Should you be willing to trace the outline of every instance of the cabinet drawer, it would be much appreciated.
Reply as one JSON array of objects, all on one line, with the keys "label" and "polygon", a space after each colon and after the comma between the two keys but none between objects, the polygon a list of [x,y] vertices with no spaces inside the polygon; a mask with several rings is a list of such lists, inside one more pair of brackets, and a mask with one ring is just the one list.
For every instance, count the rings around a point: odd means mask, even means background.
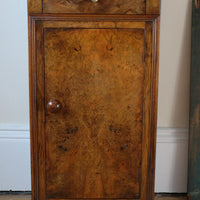
[{"label": "cabinet drawer", "polygon": [[43,3],[43,12],[46,13],[76,13],[95,14],[145,14],[145,8],[146,0],[44,0]]}]

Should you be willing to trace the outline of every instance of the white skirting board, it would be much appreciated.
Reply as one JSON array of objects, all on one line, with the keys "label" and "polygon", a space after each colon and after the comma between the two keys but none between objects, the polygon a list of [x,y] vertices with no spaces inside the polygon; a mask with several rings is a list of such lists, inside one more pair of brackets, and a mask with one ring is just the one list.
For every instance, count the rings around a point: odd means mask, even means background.
[{"label": "white skirting board", "polygon": [[[157,135],[157,142],[156,165],[155,193],[183,193],[187,192],[187,173],[188,151],[188,129],[180,128],[158,128]],[[0,191],[31,191],[30,161],[30,142],[29,129],[27,126],[5,125],[0,125]]]}]

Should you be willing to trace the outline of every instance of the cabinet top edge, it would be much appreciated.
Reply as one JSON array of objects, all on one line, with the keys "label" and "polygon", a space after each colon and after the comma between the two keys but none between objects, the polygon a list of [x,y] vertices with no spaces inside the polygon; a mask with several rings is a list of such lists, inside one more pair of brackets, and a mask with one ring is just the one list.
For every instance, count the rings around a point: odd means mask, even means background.
[{"label": "cabinet top edge", "polygon": [[29,18],[31,18],[31,20],[38,21],[48,21],[46,20],[61,21],[69,20],[71,21],[75,20],[84,21],[116,21],[114,20],[121,21],[119,20],[124,21],[122,20],[129,21],[135,20],[142,21],[153,21],[159,18],[160,16],[159,14],[151,15],[77,15],[59,14],[29,14]]}]

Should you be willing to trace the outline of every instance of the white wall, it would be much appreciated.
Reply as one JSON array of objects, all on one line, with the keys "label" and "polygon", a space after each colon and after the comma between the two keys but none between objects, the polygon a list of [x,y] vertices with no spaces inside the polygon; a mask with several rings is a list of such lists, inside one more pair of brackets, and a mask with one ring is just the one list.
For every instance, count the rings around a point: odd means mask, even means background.
[{"label": "white wall", "polygon": [[[157,153],[156,176],[156,192],[186,192],[187,188],[187,151],[188,133],[189,87],[190,55],[191,11],[191,6],[192,0],[162,0],[160,56],[159,93],[158,120],[158,127]],[[0,112],[0,190],[30,190],[30,167],[29,162],[30,158],[29,149],[29,137],[28,80],[28,70],[27,19],[26,4],[27,0],[8,0],[1,3],[0,20],[0,78],[1,82],[0,87]]]},{"label": "white wall", "polygon": [[27,9],[26,0],[7,0],[1,2],[0,23],[0,82],[1,80],[0,89],[0,124],[20,124],[27,125],[29,121],[29,111],[28,107],[29,103],[28,84],[28,44],[27,21]]}]

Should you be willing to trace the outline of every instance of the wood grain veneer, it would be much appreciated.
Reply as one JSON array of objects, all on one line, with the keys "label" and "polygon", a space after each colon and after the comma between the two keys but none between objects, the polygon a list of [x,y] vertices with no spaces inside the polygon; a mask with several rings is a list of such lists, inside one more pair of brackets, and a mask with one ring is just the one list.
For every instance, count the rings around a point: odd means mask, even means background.
[{"label": "wood grain veneer", "polygon": [[44,14],[45,13],[73,13],[102,14],[102,13],[107,14],[145,14],[145,0],[105,0],[97,0],[99,1],[94,3],[90,0],[73,0],[69,1],[63,0],[44,0],[43,5]]},{"label": "wood grain veneer", "polygon": [[98,2],[92,2],[92,0],[28,0],[28,9],[29,13],[63,13],[70,14],[77,13],[84,14],[82,13],[89,14],[136,14],[140,15],[145,14],[160,14],[160,0],[98,0]]},{"label": "wood grain veneer", "polygon": [[40,200],[95,199],[131,199],[150,200],[154,199],[155,148],[156,134],[157,104],[159,25],[159,0],[109,1],[99,0],[98,4],[88,1],[77,0],[67,1],[47,0],[37,1],[29,1],[29,40],[30,96],[31,136],[32,200]]}]

